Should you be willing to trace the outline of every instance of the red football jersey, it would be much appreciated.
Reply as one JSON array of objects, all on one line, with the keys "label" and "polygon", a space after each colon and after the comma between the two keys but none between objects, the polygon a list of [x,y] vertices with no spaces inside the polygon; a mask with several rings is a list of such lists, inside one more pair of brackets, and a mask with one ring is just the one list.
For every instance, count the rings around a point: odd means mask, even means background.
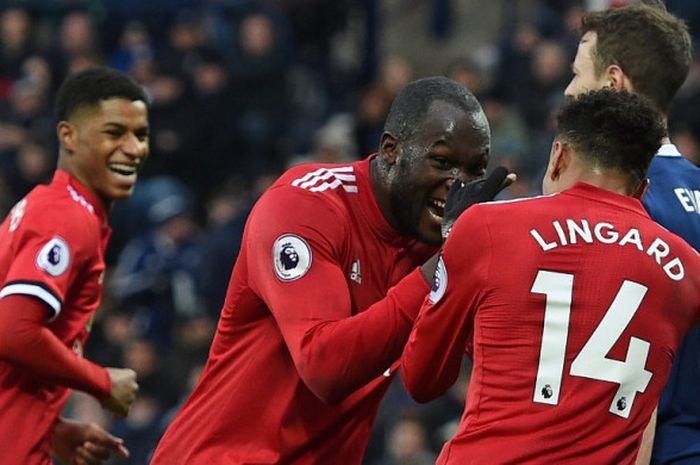
[{"label": "red football jersey", "polygon": [[[105,250],[110,233],[105,214],[96,198],[83,186],[66,172],[58,170],[50,184],[36,187],[26,197],[16,204],[0,227],[0,298],[10,295],[26,295],[44,301],[53,314],[46,325],[57,337],[80,356],[89,333],[91,319],[101,300]],[[50,464],[50,431],[70,393],[66,387],[42,383],[8,362],[0,361],[0,462],[9,465]],[[106,383],[104,395],[109,394],[109,381],[106,377]]]},{"label": "red football jersey", "polygon": [[416,315],[429,288],[416,268],[436,250],[396,233],[385,220],[375,200],[369,177],[368,159],[348,165],[301,165],[288,170],[261,198],[250,214],[207,365],[194,392],[165,433],[151,463],[155,465],[270,464],[360,464],[378,405],[391,380],[390,367],[398,361]]},{"label": "red football jersey", "polygon": [[402,358],[402,374],[409,392],[422,402],[442,394],[456,379],[465,348],[474,362],[466,409],[455,437],[444,446],[437,464],[571,464],[622,465],[635,463],[642,434],[659,399],[681,337],[698,318],[700,310],[700,259],[697,253],[678,237],[651,221],[638,200],[581,183],[559,194],[517,201],[472,206],[456,223],[441,256],[432,289],[421,310]]}]

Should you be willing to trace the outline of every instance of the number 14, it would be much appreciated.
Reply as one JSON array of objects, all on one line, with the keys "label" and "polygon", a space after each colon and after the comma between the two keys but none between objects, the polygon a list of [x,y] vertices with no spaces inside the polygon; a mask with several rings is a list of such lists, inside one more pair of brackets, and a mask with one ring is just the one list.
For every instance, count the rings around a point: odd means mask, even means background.
[{"label": "number 14", "polygon": [[[623,418],[628,418],[637,393],[644,393],[653,374],[645,368],[650,346],[650,342],[631,336],[625,361],[610,359],[606,357],[636,313],[648,289],[640,284],[625,280],[600,323],[571,364],[570,375],[615,383],[619,386],[609,408],[610,412]],[[573,288],[573,274],[539,270],[530,292],[546,295],[545,313],[538,369],[533,401],[553,405],[558,405],[566,353]]]}]

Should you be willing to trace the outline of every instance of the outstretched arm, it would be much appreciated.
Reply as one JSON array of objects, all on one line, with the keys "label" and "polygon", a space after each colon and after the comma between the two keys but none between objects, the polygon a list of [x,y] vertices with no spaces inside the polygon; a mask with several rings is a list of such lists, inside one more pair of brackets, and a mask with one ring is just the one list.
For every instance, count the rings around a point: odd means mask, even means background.
[{"label": "outstretched arm", "polygon": [[470,209],[460,218],[446,243],[436,266],[428,262],[423,269],[435,269],[431,292],[423,304],[401,358],[402,378],[407,389],[413,398],[420,402],[427,402],[441,395],[451,387],[458,377],[462,361],[473,330],[474,315],[484,295],[490,263],[488,250],[489,242],[486,226],[478,211]]},{"label": "outstretched arm", "polygon": [[[273,315],[300,376],[308,388],[318,397],[328,403],[337,403],[384,372],[398,360],[415,317],[429,288],[416,268],[387,292],[366,290],[365,304],[353,302],[342,258],[350,251],[348,246],[351,236],[346,215],[339,207],[306,191],[285,189],[269,192],[259,201],[249,221],[246,234],[254,239],[245,241],[245,257],[251,288],[263,299]],[[287,274],[280,260],[286,259],[285,250],[297,261]],[[374,269],[374,273],[382,273],[382,279],[389,280],[390,266],[382,265]],[[377,293],[376,300],[369,299],[369,292]]]}]

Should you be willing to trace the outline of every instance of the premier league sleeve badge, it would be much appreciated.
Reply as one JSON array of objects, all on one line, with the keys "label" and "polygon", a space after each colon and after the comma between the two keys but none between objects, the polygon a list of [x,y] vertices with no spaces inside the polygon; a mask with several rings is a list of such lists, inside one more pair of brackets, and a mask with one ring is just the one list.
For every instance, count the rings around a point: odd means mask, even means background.
[{"label": "premier league sleeve badge", "polygon": [[310,268],[312,261],[312,252],[307,242],[300,237],[292,234],[286,234],[277,238],[273,245],[272,255],[275,272],[278,278],[283,281],[293,281],[300,278],[306,274]]}]

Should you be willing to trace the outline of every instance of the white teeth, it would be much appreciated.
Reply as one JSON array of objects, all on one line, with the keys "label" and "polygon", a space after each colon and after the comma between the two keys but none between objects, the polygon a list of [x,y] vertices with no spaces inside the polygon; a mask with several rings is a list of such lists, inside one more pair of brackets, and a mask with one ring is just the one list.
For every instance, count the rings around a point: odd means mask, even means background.
[{"label": "white teeth", "polygon": [[435,213],[429,210],[428,211],[429,215],[435,219],[437,221],[441,222],[443,219],[443,217],[438,215]]},{"label": "white teeth", "polygon": [[133,165],[124,164],[120,163],[114,163],[109,165],[110,169],[120,174],[129,175],[133,174],[137,171],[137,167]]}]

